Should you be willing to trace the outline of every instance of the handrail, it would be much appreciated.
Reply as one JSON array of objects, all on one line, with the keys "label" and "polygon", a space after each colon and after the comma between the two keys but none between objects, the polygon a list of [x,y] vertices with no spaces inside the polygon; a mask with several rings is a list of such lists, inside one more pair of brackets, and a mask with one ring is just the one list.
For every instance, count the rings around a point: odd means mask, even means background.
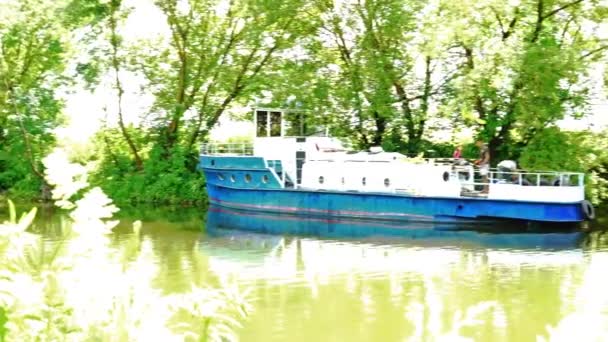
[{"label": "handrail", "polygon": [[[584,186],[584,173],[574,172],[559,172],[555,171],[549,172],[510,171],[506,171],[498,170],[500,171],[491,170],[488,175],[489,181],[492,184],[496,184],[496,181],[506,181],[511,184],[539,186],[577,186],[581,187]],[[547,177],[551,177],[549,184],[546,184]],[[533,183],[530,183],[530,178],[532,178]],[[572,178],[576,178],[574,182],[572,182]],[[543,185],[543,177],[545,182]]]},{"label": "handrail", "polygon": [[[502,169],[496,168],[487,168],[488,172],[506,174],[524,174],[535,175],[537,174],[549,176],[551,175],[556,176],[563,175],[580,176],[584,176],[584,173],[580,172],[560,171],[535,171],[537,170],[529,171],[525,170],[507,171]],[[326,162],[357,163],[362,162],[371,163],[386,162],[384,163],[401,162],[398,160],[392,160],[370,159],[349,159],[327,158],[317,158],[315,159],[309,159],[308,162]],[[466,168],[472,168],[477,172],[481,170],[478,166],[470,164],[457,165],[451,164],[445,164],[446,166],[450,166]],[[425,165],[424,163],[421,165]]]},{"label": "handrail", "polygon": [[200,154],[207,155],[253,155],[253,151],[254,151],[252,143],[207,143],[202,145],[200,150]]},{"label": "handrail", "polygon": [[[561,172],[555,171],[543,172],[520,170],[507,171],[503,169],[492,168],[485,170],[473,165],[455,165],[451,168],[446,165],[445,171],[449,172],[451,181],[459,182],[464,188],[473,187],[471,190],[480,186],[485,186],[503,184],[509,184],[522,186],[543,187],[584,187],[584,173],[576,172]],[[347,164],[354,163],[355,161],[344,159],[318,159],[310,161],[322,162],[330,164],[338,163]],[[368,164],[379,161],[362,159],[355,162]],[[462,175],[469,175],[463,179]],[[424,166],[428,164],[420,164]]]}]

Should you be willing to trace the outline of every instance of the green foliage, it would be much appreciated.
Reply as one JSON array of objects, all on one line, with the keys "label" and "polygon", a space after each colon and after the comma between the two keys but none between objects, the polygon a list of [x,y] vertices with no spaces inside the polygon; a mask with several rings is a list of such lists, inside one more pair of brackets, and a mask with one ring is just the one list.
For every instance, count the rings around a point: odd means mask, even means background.
[{"label": "green foliage", "polygon": [[204,187],[204,178],[201,171],[196,170],[197,159],[190,154],[176,147],[168,159],[164,158],[162,148],[154,147],[146,159],[142,172],[131,169],[131,161],[127,155],[118,155],[114,161],[106,159],[101,161],[100,168],[93,176],[93,182],[100,185],[107,193],[119,203],[129,203],[133,204],[140,203],[200,203],[206,202],[206,193]]},{"label": "green foliage", "polygon": [[528,145],[524,148],[519,161],[520,166],[525,169],[536,170],[567,170],[575,172],[584,170],[584,162],[589,151],[584,145],[580,144],[580,136],[565,133],[554,127],[545,129],[534,137]]},{"label": "green foliage", "polygon": [[[598,181],[604,178],[603,163],[566,164],[561,155],[549,155],[545,145],[553,146],[564,138],[545,130],[566,117],[583,117],[589,113],[594,84],[593,69],[605,61],[608,45],[597,33],[606,19],[606,6],[598,1],[537,0],[508,2],[496,0],[443,2],[378,0],[351,1],[207,0],[160,0],[154,2],[168,34],[135,41],[124,34],[124,26],[134,12],[123,0],[12,0],[0,2],[0,191],[15,197],[35,197],[45,187],[40,160],[56,143],[51,131],[62,123],[62,105],[55,92],[61,86],[73,87],[81,80],[89,91],[111,81],[113,103],[106,108],[108,120],[95,140],[95,153],[78,152],[78,158],[98,167],[93,179],[120,202],[204,202],[204,178],[196,169],[198,144],[208,141],[210,132],[221,117],[238,105],[260,105],[303,110],[309,123],[328,125],[331,133],[361,149],[380,144],[385,150],[439,157],[450,156],[454,147],[430,141],[438,129],[467,130],[489,143],[493,161],[520,158],[525,164],[545,168],[576,167],[596,174]],[[141,95],[152,96],[151,105],[134,114],[125,103],[132,79],[140,80]],[[465,148],[465,156],[476,157],[475,148]],[[126,118],[138,117],[140,122],[130,126]]]},{"label": "green foliage", "polygon": [[[144,254],[140,232],[144,225],[139,221],[134,222],[127,242],[117,249],[111,246],[109,234],[118,222],[110,220],[117,209],[109,198],[98,188],[92,188],[86,180],[88,171],[81,165],[70,163],[65,152],[55,151],[44,159],[48,183],[54,186],[53,197],[59,207],[69,211],[69,219],[62,221],[61,232],[52,243],[45,242],[42,237],[27,231],[36,215],[35,208],[18,218],[14,204],[9,200],[9,220],[0,224],[0,257],[3,261],[0,267],[0,341],[57,341],[61,340],[102,341],[116,340],[123,341],[147,340],[151,336],[165,340],[173,338],[217,341],[236,340],[235,331],[251,309],[245,294],[233,285],[216,288],[195,286],[185,293],[164,295],[150,287],[155,275],[145,271],[151,266]],[[107,286],[113,283],[120,283],[119,287]]]},{"label": "green foliage", "polygon": [[[540,0],[524,2],[505,2],[488,0],[479,6],[477,2],[465,1],[449,3],[446,7],[450,19],[445,25],[457,28],[453,32],[454,48],[462,51],[459,75],[451,82],[450,107],[462,113],[468,123],[478,127],[478,135],[488,142],[494,159],[516,158],[518,151],[514,146],[527,144],[540,131],[568,115],[579,117],[590,112],[587,103],[592,85],[589,81],[589,73],[593,71],[592,63],[606,48],[605,43],[591,32],[601,25],[603,12],[581,10],[584,1],[552,1]],[[581,32],[578,25],[571,24],[580,20],[585,21],[589,31]],[[590,6],[598,10],[604,6],[591,1]]]},{"label": "green foliage", "polygon": [[[375,0],[360,2],[314,1],[314,12],[319,16],[310,22],[309,33],[300,39],[300,50],[298,55],[283,62],[281,70],[268,83],[267,89],[273,92],[271,103],[287,104],[290,108],[300,106],[309,110],[320,122],[329,125],[333,134],[348,138],[354,145],[365,148],[375,145],[382,145],[392,127],[399,127],[399,134],[405,136],[408,153],[415,153],[423,138],[427,117],[432,114],[429,104],[445,84],[432,81],[433,72],[445,71],[443,63],[435,60],[436,53],[427,40],[431,23],[426,16],[419,13],[427,3],[421,2],[410,2],[406,7],[399,1]],[[425,71],[422,76],[415,72],[420,66]],[[418,14],[424,20],[417,20]],[[444,43],[437,39],[439,45]]]},{"label": "green foliage", "polygon": [[[119,2],[110,2],[106,16],[93,1],[77,8],[99,19],[94,26],[100,37],[90,52],[90,60],[81,62],[77,69],[86,82],[98,82],[100,73],[109,72],[113,74],[118,118],[118,129],[105,127],[97,138],[105,148],[99,150],[100,163],[94,179],[120,203],[126,202],[137,203],[143,202],[188,203],[205,201],[204,180],[201,172],[196,169],[198,144],[207,140],[209,132],[228,108],[237,101],[247,101],[258,89],[262,79],[278,55],[293,45],[295,35],[305,14],[305,1],[234,1],[230,2],[199,0],[178,1],[163,0],[154,2],[166,20],[170,35],[134,43],[123,40],[120,25],[131,12]],[[154,103],[144,114],[147,128],[127,127],[124,122],[122,108],[122,78],[125,73],[143,75],[145,93],[154,95]]]},{"label": "green foliage", "polygon": [[587,172],[587,180],[586,184],[588,185],[586,189],[588,198],[596,204],[606,204],[608,200],[608,131],[592,134],[587,134],[581,133],[575,138],[576,144],[581,144],[587,148],[587,154],[581,156],[583,163],[585,172]]},{"label": "green foliage", "polygon": [[231,137],[230,137],[223,142],[227,143],[234,144],[240,143],[247,144],[252,144],[253,142],[253,138],[249,136],[233,136]]},{"label": "green foliage", "polygon": [[383,150],[393,152],[399,152],[406,155],[415,156],[422,152],[425,158],[451,158],[456,147],[456,146],[450,143],[437,143],[424,139],[418,142],[418,149],[419,153],[410,153],[410,144],[399,134],[393,130],[389,135],[384,138],[382,146]]},{"label": "green foliage", "polygon": [[118,0],[102,1],[98,0],[69,0],[64,10],[65,21],[63,25],[80,27],[92,24],[97,23],[107,17],[110,13],[110,8],[113,4],[122,2]]},{"label": "green foliage", "polygon": [[0,307],[0,341],[3,342],[5,341],[6,334],[6,330],[5,325],[8,320],[5,309],[2,307]]},{"label": "green foliage", "polygon": [[55,89],[66,83],[62,76],[68,57],[68,44],[65,38],[69,33],[61,23],[62,17],[57,15],[65,5],[64,1],[26,0],[0,2],[0,191],[10,190],[10,194],[15,197],[38,197],[43,184],[40,159],[52,148],[54,141],[52,130],[60,124],[62,104],[57,98]]},{"label": "green foliage", "polygon": [[608,200],[608,137],[605,133],[595,134],[588,132],[580,132],[574,133],[561,131],[557,128],[547,128],[540,133],[523,149],[519,162],[521,168],[535,170],[566,170],[574,172],[586,172],[587,197],[595,204],[599,204]]},{"label": "green foliage", "polygon": [[[240,98],[245,101],[256,89],[258,84],[278,54],[294,44],[292,26],[304,18],[305,1],[232,1],[227,3],[218,1],[190,0],[179,5],[176,0],[165,0],[155,2],[166,19],[172,35],[161,41],[143,41],[128,51],[135,71],[145,76],[146,80],[145,88],[155,96],[155,102],[147,118],[155,125],[154,133],[157,144],[163,147],[168,156],[173,145],[180,145],[187,150],[196,149],[196,144],[207,139],[207,135],[228,107]],[[229,8],[224,8],[220,3],[226,4]],[[190,111],[192,115],[185,115]]]}]

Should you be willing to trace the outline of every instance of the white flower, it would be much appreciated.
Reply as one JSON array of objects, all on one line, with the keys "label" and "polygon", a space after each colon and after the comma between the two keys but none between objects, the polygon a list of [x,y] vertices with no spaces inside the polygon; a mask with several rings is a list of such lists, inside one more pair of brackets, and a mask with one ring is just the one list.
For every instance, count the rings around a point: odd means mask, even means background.
[{"label": "white flower", "polygon": [[76,201],[76,207],[69,216],[74,220],[74,228],[78,233],[82,233],[82,231],[76,228],[81,228],[95,230],[100,233],[108,233],[118,222],[114,221],[106,222],[102,220],[112,218],[113,214],[119,210],[116,206],[112,204],[112,200],[98,187],[95,187],[87,192],[82,199]]},{"label": "white flower", "polygon": [[55,187],[52,193],[54,199],[58,200],[57,205],[61,207],[65,205],[67,210],[71,208],[70,203],[67,201],[80,190],[88,186],[87,175],[87,170],[84,166],[70,162],[66,153],[63,149],[55,148],[53,152],[46,156],[43,160],[45,167],[45,178],[49,184]]}]

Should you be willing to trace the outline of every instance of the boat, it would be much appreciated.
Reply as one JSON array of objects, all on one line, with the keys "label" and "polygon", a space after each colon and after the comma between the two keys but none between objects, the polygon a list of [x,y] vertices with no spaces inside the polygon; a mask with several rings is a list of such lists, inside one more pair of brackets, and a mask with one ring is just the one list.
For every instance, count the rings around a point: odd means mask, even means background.
[{"label": "boat", "polygon": [[333,219],[354,219],[399,222],[465,223],[516,222],[558,224],[574,224],[593,219],[595,215],[593,206],[585,198],[584,173],[561,171],[530,171],[517,169],[514,162],[501,162],[497,168],[483,170],[462,159],[412,157],[374,147],[367,151],[352,151],[342,140],[328,135],[326,130],[308,123],[303,113],[289,110],[258,108],[253,111],[255,134],[252,143],[206,144],[202,146],[198,168],[205,173],[206,187],[210,204],[224,208],[271,213],[287,213],[300,216]]}]

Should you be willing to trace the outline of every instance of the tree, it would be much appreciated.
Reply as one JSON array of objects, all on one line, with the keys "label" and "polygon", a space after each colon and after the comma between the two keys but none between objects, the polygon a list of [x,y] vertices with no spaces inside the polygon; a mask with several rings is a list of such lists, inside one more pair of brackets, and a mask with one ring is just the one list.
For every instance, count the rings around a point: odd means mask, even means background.
[{"label": "tree", "polygon": [[479,126],[479,136],[489,142],[493,160],[509,157],[517,157],[518,151],[546,127],[568,115],[581,116],[588,112],[589,88],[588,76],[593,61],[601,57],[608,47],[608,43],[587,32],[597,29],[607,12],[598,2],[577,0],[569,1],[531,0],[516,3],[497,1],[447,3],[448,8],[451,13],[454,43],[461,52],[462,60],[460,77],[454,81],[455,95],[451,104],[467,118],[469,123]]},{"label": "tree", "polygon": [[52,145],[53,141],[52,129],[60,123],[62,103],[56,97],[55,90],[63,81],[61,76],[64,69],[66,58],[66,32],[56,14],[65,3],[41,0],[20,0],[0,4],[0,81],[0,190],[10,188],[25,188],[32,193],[37,193],[44,182],[40,160]]},{"label": "tree", "polygon": [[[447,84],[454,74],[446,55],[445,41],[435,36],[442,20],[442,11],[425,2],[409,2],[386,0],[372,0],[347,2],[319,0],[314,2],[313,16],[318,18],[312,25],[317,29],[312,35],[303,37],[299,41],[302,56],[284,62],[281,74],[277,76],[273,85],[267,88],[273,92],[275,101],[301,104],[322,119],[318,120],[329,124],[338,135],[351,137],[358,146],[366,148],[373,145],[380,145],[396,136],[405,136],[407,152],[417,152],[424,136],[428,120],[436,114],[434,102],[439,101]],[[388,134],[395,131],[399,134]]]},{"label": "tree", "polygon": [[[162,200],[179,201],[180,197],[190,202],[200,200],[204,193],[200,188],[204,183],[201,173],[196,168],[198,161],[195,145],[207,139],[209,132],[231,105],[237,102],[246,103],[259,89],[279,56],[292,46],[304,19],[305,2],[292,2],[257,0],[213,1],[207,0],[157,0],[154,4],[166,21],[166,34],[154,38],[129,41],[122,39],[122,28],[131,11],[118,0],[104,2],[92,0],[80,9],[86,13],[92,11],[96,20],[92,31],[97,34],[85,43],[90,55],[88,60],[79,65],[79,70],[91,86],[101,85],[111,77],[111,86],[114,90],[116,123],[108,120],[96,138],[102,145],[103,162],[95,178],[118,201]],[[142,95],[154,97],[151,108],[143,108],[137,113],[128,112],[122,103],[126,101],[125,89],[132,80],[144,80],[140,85]],[[138,127],[128,126],[125,119],[127,115],[141,119]],[[126,162],[132,160],[132,168]]]},{"label": "tree", "polygon": [[607,132],[594,133],[590,132],[565,132],[556,127],[547,127],[533,137],[527,146],[522,149],[521,157],[519,161],[522,168],[534,170],[562,170],[585,173],[586,197],[594,203],[598,204],[608,199],[608,137]]},{"label": "tree", "polygon": [[167,157],[174,146],[181,145],[186,151],[191,151],[196,143],[207,138],[209,132],[233,102],[256,91],[256,84],[277,55],[293,44],[295,28],[305,6],[305,2],[263,1],[233,1],[227,2],[200,0],[181,2],[174,0],[160,0],[155,3],[165,15],[171,36],[159,46],[159,42],[147,42],[134,57],[135,70],[144,75],[147,81],[146,90],[152,92],[156,98],[151,117],[156,131],[156,141]]}]

